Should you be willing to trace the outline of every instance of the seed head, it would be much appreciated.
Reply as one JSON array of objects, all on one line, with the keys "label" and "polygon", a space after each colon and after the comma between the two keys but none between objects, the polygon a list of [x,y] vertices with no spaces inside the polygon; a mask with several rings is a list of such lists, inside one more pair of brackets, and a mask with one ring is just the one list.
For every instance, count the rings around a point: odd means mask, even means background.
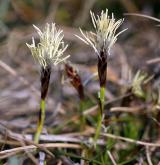
[{"label": "seed head", "polygon": [[90,13],[93,25],[95,29],[95,33],[91,32],[87,33],[88,32],[84,33],[80,28],[80,31],[82,35],[82,37],[75,35],[81,40],[88,45],[90,45],[99,56],[100,56],[100,52],[108,52],[108,54],[110,54],[110,50],[117,40],[117,37],[123,32],[128,29],[125,29],[117,33],[116,32],[117,30],[120,26],[123,23],[124,19],[120,19],[116,21],[114,17],[113,12],[111,18],[110,17],[108,14],[108,10],[106,8],[106,12],[102,11],[100,16],[97,15],[97,18],[95,15],[91,10]]},{"label": "seed head", "polygon": [[85,99],[84,98],[84,92],[83,85],[81,79],[81,78],[78,72],[74,66],[68,63],[66,63],[65,66],[65,70],[67,75],[70,80],[70,82],[77,91],[81,100]]},{"label": "seed head", "polygon": [[36,26],[34,24],[33,26],[36,30],[39,36],[40,40],[38,44],[36,46],[34,38],[32,36],[32,44],[30,44],[26,43],[26,44],[31,51],[32,55],[40,64],[43,68],[45,68],[49,65],[54,64],[52,65],[56,65],[61,62],[66,60],[69,56],[70,55],[63,57],[63,54],[66,49],[67,49],[68,45],[65,45],[63,41],[63,36],[64,38],[63,31],[56,28],[55,23],[52,23],[51,25],[47,23],[42,31]]}]

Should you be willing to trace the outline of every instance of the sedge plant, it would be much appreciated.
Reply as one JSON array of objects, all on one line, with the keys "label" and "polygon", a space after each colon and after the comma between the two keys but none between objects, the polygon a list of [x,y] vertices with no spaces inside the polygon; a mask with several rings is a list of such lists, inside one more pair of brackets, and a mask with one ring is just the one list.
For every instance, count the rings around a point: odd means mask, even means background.
[{"label": "sedge plant", "polygon": [[95,143],[99,137],[102,125],[103,120],[105,96],[106,85],[107,73],[108,56],[110,55],[110,50],[117,40],[118,36],[122,33],[128,29],[125,29],[117,33],[117,30],[120,26],[123,23],[124,19],[120,19],[116,21],[113,12],[111,18],[108,14],[108,10],[106,8],[106,12],[102,11],[100,15],[95,16],[95,15],[91,10],[90,13],[93,25],[95,32],[88,32],[84,33],[80,28],[81,36],[76,36],[85,43],[94,49],[95,53],[97,54],[98,60],[97,66],[99,81],[100,88],[99,95],[99,105],[98,118],[96,130],[94,139]]},{"label": "sedge plant", "polygon": [[81,78],[78,72],[74,66],[69,63],[66,63],[65,66],[65,70],[66,74],[70,81],[70,82],[72,85],[76,90],[79,96],[80,102],[79,108],[80,110],[80,130],[83,131],[85,126],[85,116],[83,115],[84,105],[84,88],[82,83]]},{"label": "sedge plant", "polygon": [[39,141],[40,135],[43,129],[45,118],[46,100],[46,96],[47,96],[50,79],[51,72],[52,68],[52,65],[56,66],[58,64],[66,60],[69,56],[69,55],[64,57],[63,55],[68,46],[64,44],[63,40],[64,34],[63,36],[63,31],[59,29],[57,29],[55,23],[49,24],[47,23],[42,31],[37,27],[38,26],[33,25],[37,32],[39,36],[39,42],[35,45],[35,40],[32,36],[32,44],[30,44],[26,43],[26,44],[31,51],[31,53],[33,57],[40,65],[40,69],[41,69],[40,73],[41,89],[41,95],[40,106],[38,122],[36,132],[34,137],[34,141],[35,143],[39,143]]}]

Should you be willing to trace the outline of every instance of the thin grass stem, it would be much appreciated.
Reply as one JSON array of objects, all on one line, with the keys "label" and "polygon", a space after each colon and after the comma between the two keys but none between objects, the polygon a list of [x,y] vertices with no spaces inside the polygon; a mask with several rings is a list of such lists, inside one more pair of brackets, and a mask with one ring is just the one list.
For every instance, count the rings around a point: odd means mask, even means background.
[{"label": "thin grass stem", "polygon": [[104,104],[105,96],[105,87],[101,87],[100,89],[99,100],[99,105],[98,116],[98,120],[97,124],[96,131],[94,138],[94,139],[95,145],[99,137],[101,130],[103,119]]},{"label": "thin grass stem", "polygon": [[39,143],[39,140],[41,132],[42,132],[45,119],[45,100],[41,99],[40,105],[39,120],[37,126],[36,135],[35,133],[34,141],[35,143]]},{"label": "thin grass stem", "polygon": [[100,108],[102,114],[104,110],[104,106],[105,96],[105,87],[101,87],[100,90],[100,99],[99,97],[100,101]]}]

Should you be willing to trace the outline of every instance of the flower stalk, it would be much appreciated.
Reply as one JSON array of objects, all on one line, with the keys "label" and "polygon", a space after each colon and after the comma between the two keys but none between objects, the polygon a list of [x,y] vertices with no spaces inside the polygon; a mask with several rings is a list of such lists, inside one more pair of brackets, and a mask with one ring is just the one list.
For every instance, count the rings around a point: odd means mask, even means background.
[{"label": "flower stalk", "polygon": [[114,17],[114,15],[112,12],[111,18],[108,14],[108,10],[106,8],[106,12],[102,11],[100,17],[98,14],[96,17],[94,13],[90,11],[90,13],[93,25],[95,32],[88,32],[84,33],[80,28],[81,36],[76,36],[85,43],[91,47],[92,47],[95,52],[98,56],[98,65],[97,65],[99,80],[100,87],[99,100],[99,105],[98,118],[96,131],[94,139],[95,143],[99,137],[102,125],[103,119],[104,104],[105,98],[105,93],[107,74],[107,67],[108,57],[111,53],[110,50],[117,40],[118,36],[122,33],[128,29],[125,29],[117,33],[117,30],[120,26],[123,23],[124,19],[120,19],[116,21]]},{"label": "flower stalk", "polygon": [[37,130],[35,135],[34,138],[34,142],[38,143],[39,142],[39,138],[41,133],[42,132],[45,119],[45,114],[46,98],[48,91],[49,84],[51,72],[51,67],[49,64],[46,68],[42,67],[41,68],[41,97],[40,106],[39,117],[37,126]]},{"label": "flower stalk", "polygon": [[84,90],[82,82],[80,76],[75,68],[68,63],[65,64],[65,69],[66,73],[70,80],[70,82],[75,89],[76,89],[79,96],[80,101],[79,105],[80,115],[80,130],[83,131],[85,126],[86,121],[85,120],[85,116],[83,115],[84,107]]},{"label": "flower stalk", "polygon": [[39,138],[41,133],[43,129],[45,118],[46,97],[48,92],[49,83],[50,81],[51,71],[52,65],[56,66],[58,64],[66,60],[69,56],[70,55],[63,57],[63,53],[64,53],[68,46],[64,44],[63,40],[64,34],[63,36],[63,31],[56,28],[55,23],[52,23],[51,25],[47,23],[42,31],[37,27],[38,26],[33,25],[37,32],[39,36],[40,40],[38,44],[35,44],[35,41],[33,37],[32,40],[32,44],[26,44],[31,51],[32,55],[36,61],[40,64],[41,68],[41,79],[40,77],[41,85],[41,95],[40,108],[38,121],[37,125],[37,129],[35,134],[34,141],[37,143],[39,143]]},{"label": "flower stalk", "polygon": [[96,142],[100,134],[101,129],[103,120],[104,107],[105,97],[106,84],[107,74],[107,59],[108,55],[107,52],[103,51],[101,51],[100,54],[100,56],[98,56],[98,66],[97,64],[98,74],[100,87],[99,98],[98,97],[99,101],[99,106],[98,115],[97,126],[94,138],[95,143]]}]

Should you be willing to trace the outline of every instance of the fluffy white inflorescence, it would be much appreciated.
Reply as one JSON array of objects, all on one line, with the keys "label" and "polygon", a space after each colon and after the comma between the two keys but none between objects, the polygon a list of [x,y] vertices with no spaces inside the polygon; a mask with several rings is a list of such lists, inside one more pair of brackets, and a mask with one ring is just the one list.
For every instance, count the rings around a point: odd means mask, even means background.
[{"label": "fluffy white inflorescence", "polygon": [[90,13],[92,21],[94,27],[96,32],[95,33],[91,32],[87,33],[88,32],[84,33],[80,28],[80,31],[82,35],[82,37],[76,35],[76,36],[88,45],[90,45],[95,51],[98,55],[100,55],[100,51],[107,51],[109,55],[110,54],[110,50],[113,45],[114,45],[117,40],[117,37],[123,32],[128,29],[125,29],[121,31],[118,33],[116,33],[117,30],[120,26],[123,23],[124,19],[118,19],[120,20],[116,21],[113,14],[112,12],[112,17],[108,16],[108,11],[106,8],[106,12],[102,11],[100,16],[97,15],[97,19],[94,13],[90,11]]},{"label": "fluffy white inflorescence", "polygon": [[40,38],[40,40],[38,44],[36,46],[34,38],[32,36],[32,43],[31,45],[27,43],[26,44],[31,51],[33,57],[39,62],[41,66],[45,68],[48,65],[53,63],[55,65],[65,60],[70,56],[62,57],[65,50],[67,49],[68,45],[64,45],[63,39],[64,35],[63,36],[63,31],[56,28],[55,23],[52,23],[51,25],[47,23],[42,32],[37,26],[33,25],[33,26],[36,30]]}]

